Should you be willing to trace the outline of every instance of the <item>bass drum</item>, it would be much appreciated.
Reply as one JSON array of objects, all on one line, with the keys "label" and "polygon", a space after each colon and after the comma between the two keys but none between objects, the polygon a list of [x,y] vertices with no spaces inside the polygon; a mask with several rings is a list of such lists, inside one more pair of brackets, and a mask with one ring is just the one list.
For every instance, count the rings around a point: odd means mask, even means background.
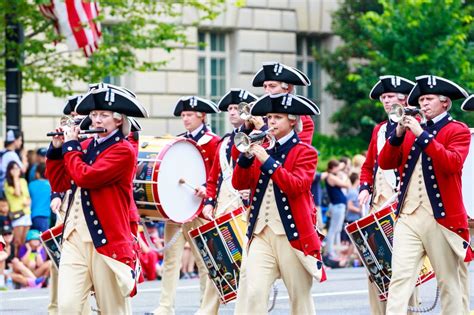
[{"label": "bass drum", "polygon": [[153,220],[169,220],[179,223],[187,222],[195,218],[199,213],[203,204],[203,200],[194,195],[194,188],[201,186],[206,182],[207,175],[203,156],[197,144],[192,140],[181,137],[162,137],[140,136],[137,171],[133,183],[134,197],[140,216]]}]

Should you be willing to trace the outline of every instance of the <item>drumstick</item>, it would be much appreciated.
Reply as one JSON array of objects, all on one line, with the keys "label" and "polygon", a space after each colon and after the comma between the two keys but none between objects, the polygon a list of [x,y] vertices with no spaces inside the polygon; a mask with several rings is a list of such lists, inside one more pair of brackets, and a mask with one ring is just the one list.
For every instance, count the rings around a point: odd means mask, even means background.
[{"label": "drumstick", "polygon": [[185,185],[185,186],[194,191],[197,191],[197,188],[194,187],[189,184],[184,180],[186,179],[180,178],[178,182],[179,182],[179,184]]}]

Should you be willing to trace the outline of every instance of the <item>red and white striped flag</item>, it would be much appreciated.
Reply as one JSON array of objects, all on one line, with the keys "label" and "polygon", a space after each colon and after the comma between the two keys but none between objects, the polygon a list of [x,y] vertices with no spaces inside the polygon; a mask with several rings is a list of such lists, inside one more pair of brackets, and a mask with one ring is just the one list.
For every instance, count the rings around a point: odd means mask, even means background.
[{"label": "red and white striped flag", "polygon": [[57,32],[61,35],[65,37],[67,46],[72,50],[82,49],[88,58],[98,47],[98,43],[101,36],[100,24],[96,19],[99,13],[99,8],[96,0],[85,1],[77,0],[50,0],[49,3],[39,5],[40,10],[45,17],[52,20]]}]

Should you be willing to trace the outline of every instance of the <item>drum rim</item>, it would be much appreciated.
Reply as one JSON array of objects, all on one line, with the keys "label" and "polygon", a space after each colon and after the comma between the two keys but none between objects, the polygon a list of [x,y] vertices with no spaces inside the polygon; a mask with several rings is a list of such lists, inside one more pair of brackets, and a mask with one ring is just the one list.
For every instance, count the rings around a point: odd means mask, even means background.
[{"label": "drum rim", "polygon": [[[61,234],[63,233],[64,223],[61,223],[61,224],[51,228],[41,233],[40,238],[44,242],[49,240],[53,238],[53,237],[57,237]],[[50,238],[45,238],[48,237]]]},{"label": "drum rim", "polygon": [[189,235],[193,238],[197,237],[200,233],[202,234],[207,232],[214,228],[215,228],[216,224],[219,226],[230,221],[235,217],[240,215],[246,212],[245,208],[244,207],[240,207],[233,210],[232,211],[221,216],[212,221],[206,223],[196,228],[189,231]]},{"label": "drum rim", "polygon": [[[156,161],[153,167],[152,181],[158,182],[159,172],[161,165],[162,158],[171,147],[175,144],[181,142],[188,142],[192,144],[196,148],[204,163],[205,171],[205,178],[207,179],[208,175],[208,171],[205,162],[205,158],[202,152],[202,148],[194,140],[180,136],[180,137],[175,138],[165,145],[162,150],[158,153],[156,157]],[[201,201],[200,205],[195,213],[189,218],[185,220],[181,221],[176,221],[171,219],[166,213],[162,205],[159,197],[158,188],[158,184],[152,184],[152,193],[156,204],[155,206],[160,213],[165,218],[173,222],[180,223],[184,223],[189,222],[195,219],[201,212],[204,205],[204,200]]]},{"label": "drum rim", "polygon": [[376,212],[368,215],[352,223],[348,224],[345,228],[347,232],[351,234],[356,231],[357,231],[357,228],[364,228],[370,224],[374,222],[374,216],[378,219],[384,218],[384,217],[393,213],[393,209],[392,207],[397,204],[396,202]]}]

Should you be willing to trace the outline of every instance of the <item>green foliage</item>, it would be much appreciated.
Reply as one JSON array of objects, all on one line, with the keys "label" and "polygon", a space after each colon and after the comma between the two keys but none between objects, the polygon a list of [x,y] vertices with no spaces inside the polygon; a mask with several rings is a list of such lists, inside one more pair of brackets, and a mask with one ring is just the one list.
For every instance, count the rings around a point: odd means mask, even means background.
[{"label": "green foliage", "polygon": [[[146,53],[151,49],[162,49],[169,52],[176,47],[192,44],[186,39],[186,25],[196,25],[200,21],[213,19],[222,11],[225,0],[209,0],[205,1],[191,0],[100,0],[101,14],[99,19],[102,24],[103,37],[99,49],[87,60],[81,52],[69,52],[63,47],[55,46],[52,42],[61,42],[62,38],[56,34],[52,23],[41,15],[37,5],[50,1],[42,0],[14,0],[0,2],[0,41],[13,48],[14,52],[10,57],[20,59],[24,89],[29,90],[49,91],[58,96],[69,94],[73,83],[78,81],[93,82],[100,81],[109,76],[119,76],[131,71],[151,71],[159,69],[164,63],[161,59],[151,62],[138,59],[139,53]],[[25,29],[25,42],[19,45],[5,41],[5,15],[9,13],[16,13],[17,19]],[[184,11],[199,12],[194,20],[184,20]],[[4,72],[5,46],[0,53],[0,70]],[[4,87],[4,77],[0,75],[0,87]],[[188,13],[186,17],[193,15]]]},{"label": "green foliage", "polygon": [[327,163],[332,159],[338,159],[344,156],[351,158],[355,155],[361,153],[367,149],[367,143],[363,140],[359,138],[346,136],[342,137],[338,137],[330,136],[319,134],[315,134],[313,138],[312,144],[317,150],[319,154],[318,159],[318,165],[317,167],[318,171],[325,171],[327,167]]},{"label": "green foliage", "polygon": [[[368,94],[380,75],[393,74],[402,76],[414,81],[416,76],[427,74],[439,75],[454,81],[470,91],[474,91],[474,5],[471,1],[453,0],[363,0],[345,0],[333,17],[333,30],[345,42],[332,53],[324,52],[316,56],[333,79],[326,89],[336,98],[343,101],[344,107],[331,118],[339,124],[338,133],[345,136],[356,136],[366,140],[370,139],[371,131],[375,123],[387,119],[381,103],[368,99]],[[460,102],[454,102],[451,112],[455,118],[474,126],[474,113],[463,113],[460,109]]]}]

